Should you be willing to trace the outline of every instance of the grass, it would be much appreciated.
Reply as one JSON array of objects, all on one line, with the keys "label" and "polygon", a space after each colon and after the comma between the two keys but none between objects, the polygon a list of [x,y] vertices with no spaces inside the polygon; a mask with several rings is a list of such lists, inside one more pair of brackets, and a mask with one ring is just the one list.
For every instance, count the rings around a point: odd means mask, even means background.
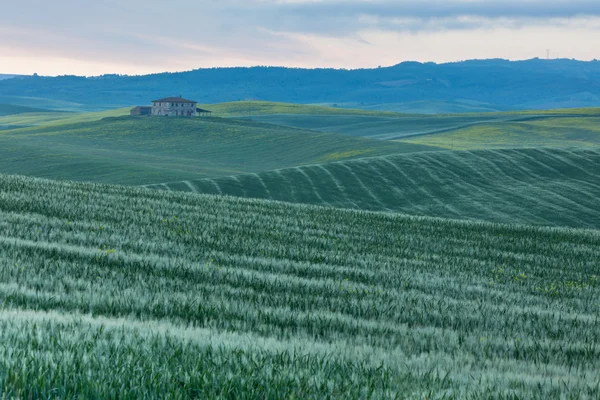
[{"label": "grass", "polygon": [[[429,146],[396,143],[269,125],[256,122],[217,118],[200,118],[192,119],[170,118],[117,117],[98,120],[101,116],[123,113],[123,109],[107,113],[74,115],[66,120],[47,122],[39,126],[0,132],[0,172],[11,173],[57,179],[80,180],[131,185],[138,185],[254,172],[314,163],[423,150]],[[13,119],[10,124],[25,123]]]},{"label": "grass", "polygon": [[2,116],[20,114],[26,113],[43,112],[48,111],[46,110],[23,106],[8,104],[0,104],[0,117]]},{"label": "grass", "polygon": [[564,149],[554,148],[429,152],[389,156],[305,166],[236,176],[168,183],[148,187],[156,189],[218,194],[359,209],[400,212],[415,215],[463,219],[478,219],[498,222],[600,228],[600,209],[597,202],[600,197],[600,147]]},{"label": "grass", "polygon": [[225,117],[253,117],[278,114],[287,115],[311,115],[368,116],[385,116],[398,118],[405,115],[386,111],[377,111],[358,109],[341,108],[326,106],[260,101],[239,101],[237,102],[231,102],[201,105],[200,107],[212,111],[214,116]]},{"label": "grass", "polygon": [[7,125],[23,127],[27,127],[42,126],[55,128],[64,125],[87,122],[93,122],[101,120],[105,118],[129,115],[130,108],[125,108],[99,112],[76,113],[74,112],[48,111],[40,112],[27,112],[14,115],[0,116],[0,125]]},{"label": "grass", "polygon": [[354,115],[302,115],[280,114],[256,116],[252,119],[262,122],[328,132],[386,140],[400,140],[406,143],[421,144],[450,149],[459,149],[511,147],[539,145],[570,146],[591,143],[600,144],[599,127],[600,109],[573,109],[527,112],[481,113],[437,115],[406,115],[398,114],[394,117],[386,116]]},{"label": "grass", "polygon": [[469,149],[498,148],[510,146],[528,147],[549,146],[600,146],[600,115],[591,114],[580,116],[548,116],[541,118],[536,118],[520,121],[508,121],[500,124],[496,123],[489,124],[485,123],[433,135],[421,136],[402,140],[406,143],[421,144],[450,149]]},{"label": "grass", "polygon": [[18,105],[28,107],[47,110],[66,111],[80,112],[89,107],[82,104],[74,102],[40,97],[24,96],[19,96],[0,94],[0,104]]},{"label": "grass", "polygon": [[0,176],[0,369],[0,393],[15,398],[142,398],[427,398],[596,398],[600,384],[597,373],[600,366],[600,264],[600,236],[598,231],[532,227],[422,218],[227,197],[195,195],[80,183],[64,183],[13,176]]}]

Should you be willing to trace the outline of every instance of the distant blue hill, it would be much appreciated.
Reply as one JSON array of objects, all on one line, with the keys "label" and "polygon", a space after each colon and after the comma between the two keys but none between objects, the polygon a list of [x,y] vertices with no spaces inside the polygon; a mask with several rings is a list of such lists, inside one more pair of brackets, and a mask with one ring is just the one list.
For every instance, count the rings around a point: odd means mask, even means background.
[{"label": "distant blue hill", "polygon": [[84,109],[101,109],[149,103],[154,98],[176,95],[184,95],[204,103],[211,103],[249,99],[318,104],[327,104],[345,107],[432,112],[485,111],[600,106],[600,61],[585,62],[567,59],[514,61],[491,59],[441,64],[408,62],[385,68],[352,70],[283,68],[279,67],[229,68],[201,69],[178,73],[165,73],[142,76],[107,75],[88,78],[72,76],[52,77],[24,77],[0,81],[0,96],[5,104],[11,99],[36,98],[78,104]]},{"label": "distant blue hill", "polygon": [[18,75],[4,74],[0,74],[0,80],[11,79],[15,77],[20,76]]}]

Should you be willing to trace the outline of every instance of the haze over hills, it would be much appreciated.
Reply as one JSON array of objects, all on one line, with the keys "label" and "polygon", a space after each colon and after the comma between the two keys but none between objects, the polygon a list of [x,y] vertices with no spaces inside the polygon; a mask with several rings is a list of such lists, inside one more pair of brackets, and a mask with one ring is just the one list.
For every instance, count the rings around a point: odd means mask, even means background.
[{"label": "haze over hills", "polygon": [[11,79],[18,76],[20,75],[8,74],[0,74],[0,80]]},{"label": "haze over hills", "polygon": [[492,111],[570,107],[600,106],[600,65],[598,61],[585,62],[567,59],[514,61],[494,59],[490,60],[475,60],[445,64],[406,62],[390,67],[358,70],[306,69],[271,67],[201,69],[187,72],[134,76],[107,75],[89,78],[72,76],[52,77],[23,77],[0,82],[0,100],[5,103],[29,105],[28,99],[45,100],[45,105],[63,109],[66,101],[73,108],[92,110],[144,104],[155,98],[181,94],[204,103],[211,103],[249,99],[359,107],[432,112],[463,111]]}]

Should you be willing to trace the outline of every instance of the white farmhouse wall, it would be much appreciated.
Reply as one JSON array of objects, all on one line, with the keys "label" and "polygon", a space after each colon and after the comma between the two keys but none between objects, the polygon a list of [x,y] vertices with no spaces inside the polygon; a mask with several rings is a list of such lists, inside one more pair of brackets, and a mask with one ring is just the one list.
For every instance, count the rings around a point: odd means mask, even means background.
[{"label": "white farmhouse wall", "polygon": [[153,102],[152,107],[152,115],[161,116],[197,116],[197,110],[196,112],[197,103],[179,102]]}]

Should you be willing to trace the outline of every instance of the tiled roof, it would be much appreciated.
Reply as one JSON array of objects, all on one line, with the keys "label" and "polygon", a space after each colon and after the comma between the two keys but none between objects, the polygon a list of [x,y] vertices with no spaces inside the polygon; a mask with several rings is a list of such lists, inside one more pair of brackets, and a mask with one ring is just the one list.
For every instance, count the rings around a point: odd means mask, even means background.
[{"label": "tiled roof", "polygon": [[190,100],[182,98],[183,97],[169,97],[165,98],[157,100],[153,100],[153,102],[164,102],[183,103],[192,103],[197,104],[197,102],[195,101]]}]

